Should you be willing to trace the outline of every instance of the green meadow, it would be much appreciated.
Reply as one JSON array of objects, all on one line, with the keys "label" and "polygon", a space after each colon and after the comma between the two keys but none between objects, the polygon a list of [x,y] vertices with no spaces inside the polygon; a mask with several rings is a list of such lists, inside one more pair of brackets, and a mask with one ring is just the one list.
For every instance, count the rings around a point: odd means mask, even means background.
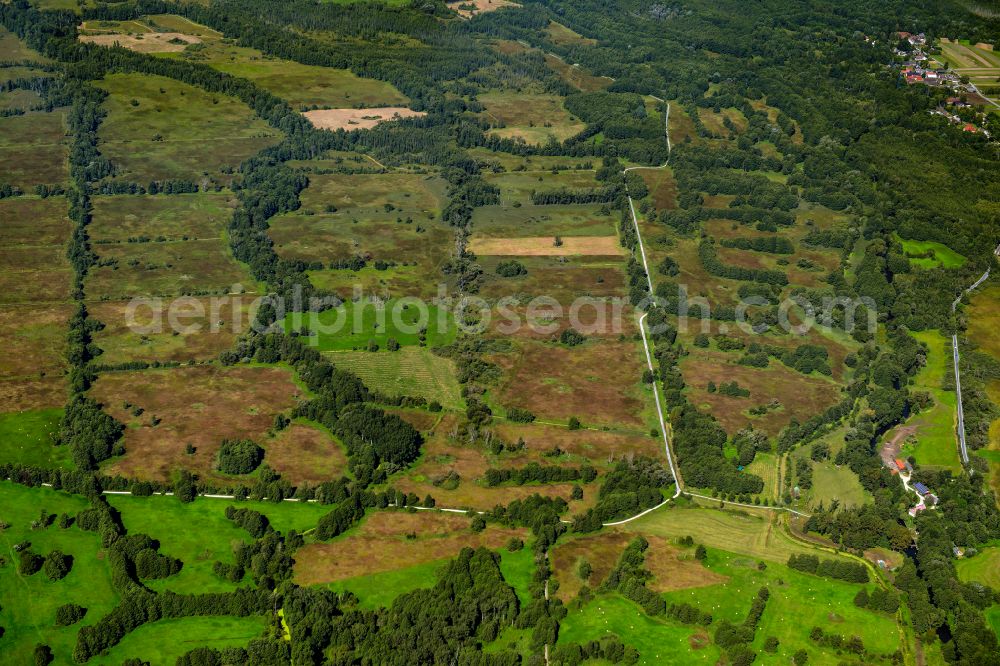
[{"label": "green meadow", "polygon": [[238,617],[223,617],[209,616],[167,619],[143,625],[126,635],[119,644],[89,662],[102,666],[117,666],[127,659],[140,657],[144,661],[155,666],[165,666],[174,664],[180,656],[195,648],[208,647],[217,649],[246,645],[250,640],[263,636],[267,623],[266,618],[258,616]]},{"label": "green meadow", "polygon": [[406,299],[394,299],[378,304],[366,299],[357,302],[347,301],[340,306],[318,313],[288,313],[285,318],[285,330],[290,332],[306,328],[313,334],[306,341],[319,351],[344,351],[366,349],[372,341],[380,349],[385,349],[390,337],[403,346],[415,346],[421,344],[421,335],[425,335],[425,345],[433,347],[447,344],[455,340],[457,331],[453,314],[449,310],[428,304],[425,309]]},{"label": "green meadow", "polygon": [[[432,587],[437,580],[441,569],[451,558],[446,558],[403,568],[355,577],[328,584],[329,588],[339,592],[349,591],[358,597],[360,607],[370,609],[390,606],[397,596],[419,589]],[[528,590],[534,570],[533,552],[528,546],[516,552],[510,552],[505,549],[498,551],[501,557],[500,568],[506,582],[514,588],[522,605],[527,604],[531,598]]]},{"label": "green meadow", "polygon": [[[47,514],[66,514],[73,516],[90,505],[86,499],[46,488],[31,488],[0,480],[0,520],[10,526],[0,531],[0,555],[8,563],[0,568],[0,590],[4,591],[0,612],[0,625],[5,629],[0,650],[0,661],[11,664],[32,664],[32,653],[37,643],[49,644],[59,664],[72,664],[72,652],[80,626],[94,624],[117,604],[118,596],[112,587],[110,568],[101,551],[101,541],[99,533],[83,531],[74,525],[62,530],[55,522],[47,527],[32,528],[32,523],[38,520],[43,509]],[[53,582],[41,571],[31,576],[21,575],[17,570],[14,544],[30,541],[32,551],[43,556],[56,548],[73,557],[72,569],[65,578]],[[56,627],[55,610],[66,603],[75,603],[88,609],[81,623],[67,627]]]},{"label": "green meadow", "polygon": [[910,257],[910,262],[913,266],[925,269],[940,267],[947,268],[958,268],[965,264],[967,259],[944,244],[932,241],[921,241],[905,239],[900,239],[905,254]]},{"label": "green meadow", "polygon": [[70,453],[67,447],[59,447],[54,445],[56,435],[58,434],[63,413],[62,408],[52,408],[0,414],[0,461],[43,467],[72,467]]},{"label": "green meadow", "polygon": [[232,505],[256,510],[265,514],[275,529],[284,532],[293,529],[303,532],[314,527],[320,516],[328,512],[330,508],[316,503],[286,502],[239,502],[224,499],[200,498],[191,504],[183,504],[171,496],[134,497],[130,495],[109,495],[109,502],[122,513],[122,518],[128,533],[144,533],[160,541],[162,553],[182,560],[185,567],[178,573],[166,579],[147,581],[149,587],[157,591],[169,590],[182,594],[233,590],[235,585],[216,576],[212,569],[215,561],[234,563],[233,547],[239,543],[252,541],[251,536],[225,517],[225,507]]},{"label": "green meadow", "polygon": [[942,389],[942,383],[949,379],[952,371],[950,340],[936,331],[920,331],[911,334],[928,347],[927,362],[914,378],[914,389],[929,392],[934,400],[933,406],[911,418],[907,425],[916,426],[915,443],[904,444],[903,451],[904,456],[913,455],[919,465],[950,468],[957,471],[961,469],[955,432],[955,421],[956,397],[954,391]]}]

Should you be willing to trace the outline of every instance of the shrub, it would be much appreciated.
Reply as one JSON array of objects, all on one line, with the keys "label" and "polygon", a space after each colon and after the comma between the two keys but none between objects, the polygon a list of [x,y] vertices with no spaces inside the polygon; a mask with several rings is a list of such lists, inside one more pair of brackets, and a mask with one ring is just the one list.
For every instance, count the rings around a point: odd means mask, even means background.
[{"label": "shrub", "polygon": [[46,576],[53,581],[62,579],[68,574],[72,566],[72,557],[65,554],[58,550],[52,550],[46,557],[43,565]]},{"label": "shrub", "polygon": [[224,440],[218,454],[217,469],[221,472],[227,474],[247,474],[253,472],[263,460],[264,450],[251,440]]},{"label": "shrub", "polygon": [[516,260],[510,260],[498,263],[496,270],[497,275],[507,278],[515,277],[527,274],[528,271],[522,263]]},{"label": "shrub", "polygon": [[73,603],[69,603],[58,607],[56,610],[56,624],[59,626],[69,626],[81,620],[87,614],[87,609]]},{"label": "shrub", "polygon": [[508,408],[507,415],[509,420],[520,423],[528,423],[533,422],[536,418],[535,414],[526,409],[516,407]]}]

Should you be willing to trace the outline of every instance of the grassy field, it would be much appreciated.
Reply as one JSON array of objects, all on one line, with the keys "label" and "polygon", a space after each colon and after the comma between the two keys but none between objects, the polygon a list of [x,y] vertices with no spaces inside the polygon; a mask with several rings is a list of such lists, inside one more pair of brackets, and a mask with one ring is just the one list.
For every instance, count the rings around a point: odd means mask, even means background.
[{"label": "grassy field", "polygon": [[[610,635],[618,636],[624,643],[637,649],[640,654],[639,664],[717,664],[722,654],[717,646],[711,644],[707,633],[698,628],[672,623],[646,615],[636,604],[617,595],[599,597],[579,611],[573,612],[560,622],[559,643],[583,643]],[[693,649],[693,645],[704,645],[701,649]]]},{"label": "grassy field", "polygon": [[572,189],[597,188],[602,184],[595,179],[595,172],[589,169],[571,170],[561,170],[556,173],[533,171],[509,172],[487,175],[485,179],[500,189],[501,205],[510,206],[515,204],[530,205],[533,193],[565,188]]},{"label": "grassy field", "polygon": [[649,195],[654,206],[657,211],[677,208],[677,185],[670,168],[662,169],[644,169],[636,172],[641,175],[649,190]]},{"label": "grassy field", "polygon": [[[288,411],[304,393],[294,382],[290,370],[278,367],[231,367],[201,366],[102,374],[91,391],[93,397],[104,404],[106,410],[126,425],[124,439],[125,455],[107,463],[106,470],[131,477],[167,480],[175,469],[183,467],[210,478],[234,481],[232,477],[219,477],[214,470],[216,453],[223,439],[252,438],[267,449],[271,441],[265,434],[273,424],[276,414]],[[276,447],[269,462],[276,467],[281,465],[280,450]],[[184,453],[188,442],[197,448],[194,454]],[[136,407],[144,411],[136,416]],[[125,408],[126,401],[133,407]]]},{"label": "grassy field", "polygon": [[[225,517],[225,507],[232,505],[250,508],[266,514],[274,528],[285,533],[292,528],[300,532],[313,528],[320,517],[331,508],[314,503],[284,502],[238,502],[201,497],[191,504],[183,504],[171,496],[134,497],[127,495],[109,496],[109,502],[122,513],[122,519],[129,533],[144,533],[160,541],[162,553],[181,559],[184,563],[182,570],[169,578],[147,581],[148,586],[159,592],[169,590],[182,594],[222,591],[234,589],[236,585],[220,578],[213,573],[212,566],[215,561],[234,563],[233,546],[239,543],[252,541],[252,537]],[[244,582],[250,584],[249,576]]]},{"label": "grassy field", "polygon": [[426,348],[408,347],[395,352],[345,352],[332,354],[329,358],[334,364],[357,375],[370,388],[392,396],[406,396],[423,397],[430,401],[436,401],[448,409],[462,409],[463,403],[459,386],[455,376],[454,364],[451,360],[437,356]]},{"label": "grassy field", "polygon": [[[685,602],[712,613],[714,618],[740,623],[744,618],[753,596],[761,586],[768,585],[771,595],[755,636],[753,648],[763,656],[762,645],[769,635],[779,639],[779,650],[767,663],[789,663],[793,652],[803,648],[809,655],[809,663],[836,665],[842,657],[833,651],[820,648],[808,637],[813,626],[849,637],[858,634],[868,649],[888,654],[898,647],[899,633],[893,618],[854,607],[853,597],[861,586],[799,573],[781,564],[771,563],[762,571],[755,560],[734,552],[709,548],[707,568],[723,582],[713,585],[673,591],[665,594],[668,603]],[[560,626],[560,640],[569,642],[590,639],[608,632],[618,635],[624,642],[637,648],[641,655],[639,663],[715,663],[720,653],[706,630],[647,616],[634,604],[616,595],[602,596],[579,611],[572,611]]]},{"label": "grassy field", "polygon": [[955,562],[955,567],[960,579],[964,582],[976,581],[995,589],[1000,589],[1000,546],[991,546],[983,549],[974,556],[961,559]]},{"label": "grassy field", "polygon": [[119,243],[143,237],[173,241],[193,239],[218,239],[225,231],[236,203],[235,197],[225,193],[199,193],[172,195],[140,195],[94,196],[92,200],[94,208],[93,221],[88,227],[88,233],[92,242],[97,245],[110,242]]},{"label": "grassy field", "polygon": [[[625,281],[623,262],[612,257],[584,256],[567,257],[539,256],[520,256],[516,259],[525,267],[527,274],[511,278],[500,277],[495,271],[499,263],[511,259],[502,255],[477,257],[484,270],[484,282],[479,294],[487,299],[498,299],[510,296],[519,297],[522,304],[537,296],[551,297],[564,306],[564,313],[577,297],[592,297],[596,298],[625,297],[624,289]],[[589,324],[597,322],[597,314],[581,311],[581,323]],[[609,326],[612,318],[610,307],[607,311]],[[613,334],[616,338],[619,332],[615,330]]]},{"label": "grassy field", "polygon": [[776,500],[780,495],[780,470],[779,472],[780,459],[777,455],[770,453],[757,453],[753,461],[746,469],[749,474],[753,474],[761,477],[764,482],[764,490],[761,496]]},{"label": "grassy field", "polygon": [[167,619],[143,625],[123,638],[120,643],[108,651],[106,655],[101,655],[88,662],[102,666],[117,666],[130,657],[140,657],[150,664],[162,666],[176,663],[178,657],[193,649],[200,647],[222,648],[246,645],[251,639],[262,637],[267,626],[267,619],[259,616],[239,617],[210,617]]},{"label": "grassy field", "polygon": [[[910,257],[911,265],[926,269],[939,267],[948,268],[959,268],[967,262],[966,258],[945,245],[932,241],[921,241],[905,239],[900,239],[905,254]],[[921,256],[929,253],[931,256]]]},{"label": "grassy field", "polygon": [[611,235],[615,233],[616,218],[612,213],[603,211],[601,205],[579,204],[562,205],[486,206],[475,209],[473,216],[473,226],[476,238],[496,238],[536,236],[552,237],[558,235],[565,237]]},{"label": "grassy field", "polygon": [[272,222],[269,234],[274,241],[278,254],[284,258],[327,263],[339,259],[348,259],[358,256],[373,261],[383,260],[405,266],[412,265],[421,268],[426,281],[428,271],[435,271],[446,257],[454,234],[429,215],[401,212],[391,220],[379,215],[350,216],[346,214],[312,214],[307,211],[277,216]]},{"label": "grassy field", "polygon": [[89,298],[116,300],[139,297],[210,293],[224,295],[254,285],[254,281],[245,267],[233,258],[227,243],[221,236],[199,240],[167,242],[131,243],[95,246],[98,257],[107,264],[89,271],[85,285]]},{"label": "grassy field", "polygon": [[742,514],[730,511],[696,507],[684,507],[668,504],[665,510],[656,511],[623,526],[626,531],[673,539],[690,535],[698,542],[710,547],[749,555],[772,562],[785,563],[791,554],[810,553],[815,551],[793,539],[775,522],[778,518],[753,514]]},{"label": "grassy field", "polygon": [[63,413],[63,409],[53,408],[0,414],[0,462],[4,462],[43,467],[72,467],[70,453],[67,447],[56,447],[55,443]]},{"label": "grassy field", "polygon": [[822,502],[827,508],[835,499],[843,507],[866,504],[872,502],[872,497],[861,485],[857,475],[845,466],[837,466],[829,461],[818,463],[813,463],[813,487],[811,493],[811,506],[817,506]]},{"label": "grassy field", "polygon": [[0,335],[6,343],[0,350],[0,378],[38,378],[61,375],[65,372],[66,327],[74,309],[68,304],[26,305],[9,305],[0,310]]},{"label": "grassy field", "polygon": [[241,161],[280,140],[280,133],[255,116],[252,110],[234,98],[210,93],[196,87],[163,77],[134,74],[110,74],[97,84],[110,94],[103,104],[108,113],[100,125],[101,152],[120,169],[119,178],[144,184],[153,179],[182,179],[199,182],[204,176],[227,182],[230,177],[220,172],[223,167],[236,167]]},{"label": "grassy field", "polygon": [[30,112],[23,115],[0,118],[0,159],[4,165],[3,182],[30,191],[37,185],[44,184],[52,185],[64,183],[68,178],[68,151],[65,138],[66,130],[64,112],[58,110],[50,112]]},{"label": "grassy field", "polygon": [[596,76],[586,69],[575,63],[571,64],[554,54],[546,53],[544,57],[546,64],[553,70],[565,81],[579,90],[586,92],[598,91],[608,87],[614,80],[605,76]]},{"label": "grassy field", "polygon": [[562,141],[581,132],[586,125],[572,116],[563,106],[563,99],[556,95],[546,94],[518,93],[508,91],[484,93],[478,97],[484,107],[483,117],[496,126],[490,133],[507,138],[520,139],[530,144],[546,144],[551,137],[558,141]]},{"label": "grassy field", "polygon": [[373,341],[381,349],[385,349],[389,338],[393,338],[402,346],[415,346],[419,344],[421,335],[426,335],[426,345],[437,346],[447,344],[454,340],[457,331],[453,314],[449,309],[427,304],[416,304],[405,299],[391,300],[380,304],[367,299],[357,302],[347,302],[338,307],[315,314],[287,313],[285,320],[285,330],[293,331],[305,327],[315,334],[305,341],[320,351],[346,351],[364,349]]},{"label": "grassy field", "polygon": [[203,45],[189,46],[181,52],[168,56],[205,64],[229,74],[250,80],[297,108],[352,108],[406,105],[410,100],[390,84],[379,80],[359,77],[349,70],[307,65],[266,55],[255,49],[224,43],[216,39],[206,39]]},{"label": "grassy field", "polygon": [[[360,608],[373,609],[389,606],[399,596],[417,589],[430,587],[434,585],[443,566],[448,562],[450,558],[446,558],[382,572],[354,577],[329,583],[328,587],[337,591],[350,591],[358,597]],[[503,548],[498,551],[501,558],[500,568],[506,582],[515,588],[522,604],[528,603],[531,599],[528,589],[534,570],[533,553],[529,547],[515,552],[511,552]]]},{"label": "grassy field", "polygon": [[[192,360],[203,361],[215,359],[221,352],[232,348],[238,335],[249,329],[258,298],[250,293],[229,296],[191,297],[180,299],[146,299],[139,301],[96,302],[87,305],[90,315],[104,324],[104,328],[94,334],[94,340],[103,351],[99,361],[109,365],[139,360],[187,362]],[[178,324],[176,329],[171,320]]]},{"label": "grassy field", "polygon": [[593,46],[597,44],[596,40],[590,38],[586,38],[570,28],[560,23],[551,20],[549,24],[545,30],[550,40],[555,44],[562,46],[574,45]]},{"label": "grassy field", "polygon": [[[76,526],[61,530],[55,523],[46,528],[32,529],[31,523],[37,520],[42,509],[49,513],[74,515],[90,505],[84,498],[65,494],[46,488],[29,488],[0,480],[0,518],[11,526],[0,532],[0,548],[7,565],[0,568],[0,589],[3,593],[0,621],[5,630],[3,638],[3,661],[12,664],[32,664],[32,652],[38,642],[50,645],[59,664],[72,664],[72,652],[80,626],[94,624],[117,604],[118,598],[111,585],[110,571],[106,560],[100,555],[101,541],[98,533],[82,531]],[[32,550],[43,555],[56,548],[73,557],[72,569],[64,579],[52,582],[41,572],[29,577],[19,575],[13,545],[26,540],[30,541]],[[68,627],[55,627],[55,608],[67,603],[77,603],[89,610],[80,624]]]},{"label": "grassy field", "polygon": [[955,428],[956,399],[954,391],[942,389],[942,384],[952,373],[950,340],[934,330],[911,333],[928,347],[927,363],[914,378],[914,388],[930,392],[935,404],[930,409],[916,415],[906,424],[917,427],[916,435],[903,446],[903,456],[913,455],[920,465],[951,468],[956,471],[961,470]]},{"label": "grassy field", "polygon": [[40,63],[46,63],[51,61],[30,48],[15,35],[5,28],[0,27],[0,61],[30,61]]}]

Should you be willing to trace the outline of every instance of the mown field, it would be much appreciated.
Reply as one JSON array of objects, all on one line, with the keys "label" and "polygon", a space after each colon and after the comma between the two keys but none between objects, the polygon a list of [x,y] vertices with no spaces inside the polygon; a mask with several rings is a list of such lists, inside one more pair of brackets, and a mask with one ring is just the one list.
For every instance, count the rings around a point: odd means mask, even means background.
[{"label": "mown field", "polygon": [[[903,454],[915,456],[918,464],[935,467],[946,467],[958,471],[961,467],[955,430],[956,397],[953,389],[952,358],[950,339],[936,332],[916,332],[912,335],[928,346],[927,363],[914,378],[914,384],[918,389],[930,392],[935,404],[929,409],[913,417],[907,424],[916,427],[916,431],[903,447]],[[949,388],[942,387],[946,382]]]},{"label": "mown field", "polygon": [[449,409],[460,409],[463,403],[458,382],[455,377],[455,369],[452,360],[435,355],[426,348],[409,347],[393,352],[389,351],[371,352],[344,352],[332,354],[328,357],[336,366],[354,373],[371,388],[392,396],[405,396],[422,397],[434,401]]},{"label": "mown field", "polygon": [[447,344],[455,339],[457,331],[453,312],[444,307],[403,298],[384,301],[368,299],[345,303],[319,313],[288,313],[285,318],[286,331],[299,331],[306,329],[310,334],[304,341],[319,351],[345,351],[378,348],[374,351],[388,348],[388,340],[393,339],[401,346],[427,345],[432,347]]}]

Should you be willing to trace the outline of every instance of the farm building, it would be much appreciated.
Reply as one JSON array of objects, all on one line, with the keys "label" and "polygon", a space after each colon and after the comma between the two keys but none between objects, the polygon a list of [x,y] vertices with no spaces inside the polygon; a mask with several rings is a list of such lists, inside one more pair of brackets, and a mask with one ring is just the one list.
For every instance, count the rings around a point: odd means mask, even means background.
[{"label": "farm building", "polygon": [[927,496],[930,492],[926,485],[920,482],[917,482],[913,484],[914,489],[922,496]]}]

